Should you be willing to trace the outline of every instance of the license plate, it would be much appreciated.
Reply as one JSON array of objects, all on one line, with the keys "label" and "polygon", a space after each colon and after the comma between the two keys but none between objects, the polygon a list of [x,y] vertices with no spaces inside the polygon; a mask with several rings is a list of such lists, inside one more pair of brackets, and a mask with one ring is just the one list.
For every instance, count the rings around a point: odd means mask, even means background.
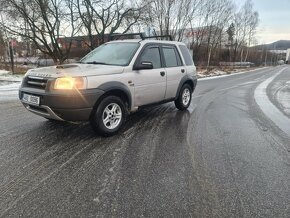
[{"label": "license plate", "polygon": [[29,104],[38,105],[40,104],[40,97],[32,95],[26,94],[24,92],[22,100],[27,103]]}]

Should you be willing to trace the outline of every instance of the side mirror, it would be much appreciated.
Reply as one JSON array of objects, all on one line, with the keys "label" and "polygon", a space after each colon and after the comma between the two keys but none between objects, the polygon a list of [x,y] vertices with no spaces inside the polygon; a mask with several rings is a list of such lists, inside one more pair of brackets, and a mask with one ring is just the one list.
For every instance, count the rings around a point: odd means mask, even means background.
[{"label": "side mirror", "polygon": [[142,61],[142,62],[137,64],[134,66],[134,70],[138,70],[149,69],[153,69],[153,63],[149,61]]}]

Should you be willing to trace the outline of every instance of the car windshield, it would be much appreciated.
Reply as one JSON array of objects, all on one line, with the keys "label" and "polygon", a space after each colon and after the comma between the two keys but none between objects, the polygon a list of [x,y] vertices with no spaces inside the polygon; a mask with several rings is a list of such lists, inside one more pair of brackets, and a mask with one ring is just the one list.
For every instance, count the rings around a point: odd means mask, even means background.
[{"label": "car windshield", "polygon": [[121,42],[123,43],[112,43],[104,44],[100,46],[94,50],[84,57],[81,61],[81,63],[95,64],[114,65],[125,66],[129,64],[138,47],[139,47],[139,43],[125,42]]}]

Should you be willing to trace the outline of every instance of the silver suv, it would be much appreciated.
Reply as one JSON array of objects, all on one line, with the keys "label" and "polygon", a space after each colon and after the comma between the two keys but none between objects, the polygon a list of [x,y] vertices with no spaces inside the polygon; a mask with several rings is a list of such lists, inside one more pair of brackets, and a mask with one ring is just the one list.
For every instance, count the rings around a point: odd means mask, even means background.
[{"label": "silver suv", "polygon": [[181,110],[187,109],[191,102],[191,97],[197,82],[196,69],[188,50],[184,44],[180,42],[159,40],[148,40],[142,39],[121,40],[111,41],[100,46],[84,57],[79,63],[32,69],[27,72],[22,82],[19,92],[19,97],[25,108],[34,113],[50,120],[71,121],[89,121],[94,129],[100,134],[106,136],[115,134],[120,128],[124,122],[128,114],[135,111],[142,106],[152,104],[174,101],[177,108]]}]

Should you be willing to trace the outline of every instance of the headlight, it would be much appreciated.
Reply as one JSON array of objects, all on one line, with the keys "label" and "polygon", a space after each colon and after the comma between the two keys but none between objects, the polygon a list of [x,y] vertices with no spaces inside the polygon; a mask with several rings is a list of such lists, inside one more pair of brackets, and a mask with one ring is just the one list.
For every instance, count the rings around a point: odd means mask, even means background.
[{"label": "headlight", "polygon": [[54,89],[63,90],[81,89],[85,89],[86,87],[86,78],[84,77],[60,77],[62,78],[57,78],[54,85]]}]

